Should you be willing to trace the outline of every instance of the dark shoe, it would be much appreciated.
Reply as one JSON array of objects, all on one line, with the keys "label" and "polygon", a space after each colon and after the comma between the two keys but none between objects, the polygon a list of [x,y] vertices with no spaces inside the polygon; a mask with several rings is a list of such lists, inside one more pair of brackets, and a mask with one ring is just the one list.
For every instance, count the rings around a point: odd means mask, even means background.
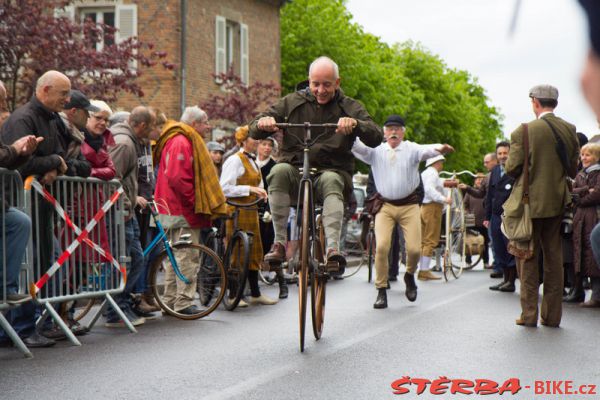
[{"label": "dark shoe", "polygon": [[35,332],[28,337],[23,339],[23,342],[27,347],[31,348],[50,347],[55,345],[57,343],[53,340],[45,337]]},{"label": "dark shoe", "polygon": [[327,264],[333,263],[337,263],[338,267],[337,271],[336,271],[339,276],[343,275],[345,271],[346,264],[346,260],[344,256],[337,250],[330,248],[327,252]]},{"label": "dark shoe", "polygon": [[283,263],[285,260],[285,247],[280,242],[275,242],[271,247],[270,251],[264,256],[264,260],[268,263],[279,264]]},{"label": "dark shoe", "polygon": [[29,301],[33,298],[30,295],[26,294],[11,293],[6,295],[6,300],[8,304],[21,304]]},{"label": "dark shoe", "polygon": [[409,301],[413,302],[416,300],[417,296],[417,286],[415,282],[414,275],[415,274],[405,273],[404,276],[404,280],[406,287],[405,295]]},{"label": "dark shoe", "polygon": [[585,292],[582,290],[580,291],[576,290],[571,291],[566,297],[563,298],[563,302],[568,303],[581,303],[585,301]]},{"label": "dark shoe", "polygon": [[393,276],[389,276],[388,281],[394,281],[394,282],[398,280],[398,279],[397,275],[391,275]]},{"label": "dark shoe", "polygon": [[591,299],[589,300],[584,302],[580,304],[580,307],[587,308],[599,308],[600,306],[600,302],[599,300]]},{"label": "dark shoe", "polygon": [[198,314],[202,312],[196,305],[192,305],[176,312],[186,315],[194,315]]},{"label": "dark shoe", "polygon": [[515,292],[515,287],[514,283],[508,282],[504,282],[503,284],[499,286],[498,290],[501,292]]},{"label": "dark shoe", "polygon": [[376,309],[382,309],[387,308],[387,295],[386,290],[385,288],[381,288],[379,289],[378,290],[378,294],[375,302],[373,306]]},{"label": "dark shoe", "polygon": [[537,327],[537,322],[527,322],[520,318],[515,321],[516,325],[528,327],[533,327],[533,328]]},{"label": "dark shoe", "polygon": [[332,276],[334,280],[344,280],[344,277],[342,275],[338,274],[333,274]]},{"label": "dark shoe", "polygon": [[507,283],[508,282],[502,282],[502,283],[495,285],[489,287],[489,289],[495,291],[499,291],[501,287]]},{"label": "dark shoe", "polygon": [[541,319],[540,322],[541,325],[548,327],[557,328],[559,327],[559,323],[555,324],[552,324],[548,323],[543,319]]},{"label": "dark shoe", "polygon": [[289,290],[287,285],[285,283],[284,285],[280,285],[279,292],[279,298],[281,299],[285,299],[289,296],[288,295]]},{"label": "dark shoe", "polygon": [[490,274],[490,278],[502,278],[504,276],[503,272],[497,272],[495,271]]},{"label": "dark shoe", "polygon": [[81,336],[85,335],[89,332],[88,328],[80,324],[76,321],[73,319],[68,319],[66,322],[69,327],[75,336]]},{"label": "dark shoe", "polygon": [[66,335],[59,326],[55,325],[51,328],[46,330],[41,331],[41,335],[45,337],[52,340],[57,341],[65,340],[67,337]]},{"label": "dark shoe", "polygon": [[146,320],[153,320],[157,318],[157,316],[155,313],[149,312],[143,309],[138,305],[131,308],[131,309],[136,316],[142,318]]},{"label": "dark shoe", "polygon": [[431,269],[431,271],[437,272],[441,272],[442,270],[442,268],[436,264],[437,265],[434,265]]}]

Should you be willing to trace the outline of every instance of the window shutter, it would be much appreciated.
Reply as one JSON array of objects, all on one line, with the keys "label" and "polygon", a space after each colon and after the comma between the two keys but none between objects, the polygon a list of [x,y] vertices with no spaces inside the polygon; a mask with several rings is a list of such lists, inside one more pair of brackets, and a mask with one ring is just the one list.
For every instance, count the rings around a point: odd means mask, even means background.
[{"label": "window shutter", "polygon": [[215,46],[216,51],[215,58],[215,74],[218,75],[222,73],[226,73],[227,66],[226,65],[226,19],[221,16],[216,16]]},{"label": "window shutter", "polygon": [[129,38],[137,35],[137,5],[133,4],[129,4],[125,5],[117,5],[115,8],[115,23],[117,30],[115,36],[115,42],[119,43]]},{"label": "window shutter", "polygon": [[248,26],[245,24],[241,24],[240,39],[240,47],[241,51],[240,64],[240,78],[245,85],[249,84],[249,43]]},{"label": "window shutter", "polygon": [[74,21],[75,17],[75,9],[72,5],[68,5],[61,9],[54,9],[54,16],[55,18],[59,18],[64,17]]}]

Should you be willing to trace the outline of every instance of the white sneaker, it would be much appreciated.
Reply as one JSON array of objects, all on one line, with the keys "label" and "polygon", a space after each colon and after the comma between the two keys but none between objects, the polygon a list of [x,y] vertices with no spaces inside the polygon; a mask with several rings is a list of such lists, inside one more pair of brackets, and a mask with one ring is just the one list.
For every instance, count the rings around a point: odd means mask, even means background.
[{"label": "white sneaker", "polygon": [[240,300],[237,306],[239,308],[245,308],[249,306],[249,305],[244,299],[240,299]]},{"label": "white sneaker", "polygon": [[279,300],[272,299],[264,295],[262,295],[258,297],[249,297],[249,303],[253,305],[257,304],[268,305],[272,305],[276,304]]}]

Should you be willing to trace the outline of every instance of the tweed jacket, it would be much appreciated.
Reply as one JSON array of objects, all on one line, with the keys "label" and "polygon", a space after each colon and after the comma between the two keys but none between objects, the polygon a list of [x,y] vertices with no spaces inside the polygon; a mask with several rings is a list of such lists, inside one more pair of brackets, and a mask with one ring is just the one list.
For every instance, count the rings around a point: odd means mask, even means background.
[{"label": "tweed jacket", "polygon": [[[565,145],[569,164],[571,171],[576,171],[576,166],[578,162],[579,146],[576,134],[575,126],[554,115],[553,112],[533,121],[528,124],[529,138],[529,193],[531,218],[546,218],[555,217],[563,214],[566,207],[572,201],[567,184],[567,173],[561,162],[556,150],[556,140],[550,127],[544,119],[552,124]],[[510,197],[509,197],[504,206],[505,210],[517,207],[522,198],[523,184],[523,178],[522,171],[524,159],[523,137],[524,131],[522,124],[511,135],[511,146],[506,166],[506,172],[517,179]]]}]

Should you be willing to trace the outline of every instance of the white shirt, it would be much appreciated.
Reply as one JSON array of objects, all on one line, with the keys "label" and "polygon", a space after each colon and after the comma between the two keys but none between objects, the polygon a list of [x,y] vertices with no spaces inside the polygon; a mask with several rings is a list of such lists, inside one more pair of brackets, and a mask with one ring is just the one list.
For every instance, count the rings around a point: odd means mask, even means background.
[{"label": "white shirt", "polygon": [[441,154],[436,149],[440,144],[421,145],[408,141],[403,141],[394,149],[387,143],[383,143],[375,148],[368,147],[357,138],[352,149],[354,156],[367,164],[371,165],[375,184],[378,192],[384,197],[391,200],[403,199],[412,193],[419,185],[419,163],[427,159]]},{"label": "white shirt", "polygon": [[[245,169],[240,157],[234,154],[225,161],[222,170],[220,180],[220,184],[226,198],[244,197],[250,194],[250,185],[237,185],[237,179],[245,174]],[[259,171],[255,161],[249,158],[249,162],[255,171]],[[264,187],[262,180],[262,178],[259,185],[260,189]],[[239,152],[243,153],[243,148]]]},{"label": "white shirt", "polygon": [[439,173],[432,165],[422,172],[421,176],[423,181],[424,189],[424,195],[423,204],[435,202],[444,204],[446,200],[446,196],[444,194],[443,180],[439,178]]}]

